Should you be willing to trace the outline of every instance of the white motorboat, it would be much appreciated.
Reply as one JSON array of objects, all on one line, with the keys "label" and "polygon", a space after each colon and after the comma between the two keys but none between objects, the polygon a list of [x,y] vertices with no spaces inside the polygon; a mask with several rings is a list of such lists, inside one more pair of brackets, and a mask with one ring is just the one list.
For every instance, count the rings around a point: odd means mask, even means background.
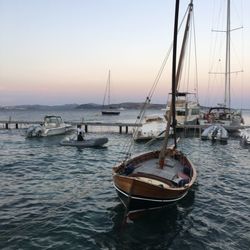
[{"label": "white motorboat", "polygon": [[204,140],[210,140],[214,141],[227,142],[228,138],[228,132],[223,126],[219,125],[211,125],[205,129],[201,135],[201,139]]},{"label": "white motorboat", "polygon": [[[198,123],[198,121],[200,114],[200,106],[196,97],[196,93],[181,92],[177,92],[176,95],[176,115],[177,125],[194,125]],[[168,102],[166,112],[167,116],[169,111],[170,113],[170,102]],[[169,94],[169,100],[171,100],[171,96]]]},{"label": "white motorboat", "polygon": [[68,124],[65,124],[60,116],[50,115],[48,115],[44,117],[44,123],[41,125],[34,125],[30,126],[27,130],[26,136],[29,137],[43,137],[57,135],[61,135],[72,130],[72,125]]},{"label": "white motorboat", "polygon": [[250,128],[245,128],[247,129],[240,130],[240,132],[241,142],[246,145],[250,145]]},{"label": "white motorboat", "polygon": [[133,135],[133,139],[136,141],[144,141],[154,139],[159,139],[164,138],[166,127],[166,120],[163,115],[147,115],[149,116],[145,116],[143,121],[142,126],[135,129]]}]

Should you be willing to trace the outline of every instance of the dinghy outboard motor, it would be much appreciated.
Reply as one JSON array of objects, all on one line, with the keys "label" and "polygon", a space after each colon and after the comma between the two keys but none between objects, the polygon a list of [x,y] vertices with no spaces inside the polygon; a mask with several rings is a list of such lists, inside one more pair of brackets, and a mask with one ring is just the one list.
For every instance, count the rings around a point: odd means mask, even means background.
[{"label": "dinghy outboard motor", "polygon": [[32,125],[34,126],[30,126],[27,130],[27,137],[40,137],[42,134],[42,127],[39,125]]}]

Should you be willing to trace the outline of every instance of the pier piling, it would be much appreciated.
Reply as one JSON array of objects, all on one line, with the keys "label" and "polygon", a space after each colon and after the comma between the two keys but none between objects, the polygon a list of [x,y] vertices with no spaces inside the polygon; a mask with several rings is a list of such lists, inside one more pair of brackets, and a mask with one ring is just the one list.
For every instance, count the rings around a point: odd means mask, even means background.
[{"label": "pier piling", "polygon": [[85,124],[85,133],[88,133],[88,126],[89,125]]}]

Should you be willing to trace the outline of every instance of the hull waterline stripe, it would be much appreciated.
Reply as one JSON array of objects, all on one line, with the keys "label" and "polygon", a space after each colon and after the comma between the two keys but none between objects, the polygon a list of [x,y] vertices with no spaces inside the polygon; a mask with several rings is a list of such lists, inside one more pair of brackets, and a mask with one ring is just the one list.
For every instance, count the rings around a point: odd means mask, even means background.
[{"label": "hull waterline stripe", "polygon": [[[132,199],[141,200],[147,201],[160,202],[174,202],[179,200],[186,196],[186,195],[188,191],[187,191],[180,197],[175,199],[159,200],[155,199],[143,198],[132,196],[131,197]],[[122,191],[113,183],[114,186],[117,191],[121,193],[127,197],[128,197],[130,196],[126,193]]]}]

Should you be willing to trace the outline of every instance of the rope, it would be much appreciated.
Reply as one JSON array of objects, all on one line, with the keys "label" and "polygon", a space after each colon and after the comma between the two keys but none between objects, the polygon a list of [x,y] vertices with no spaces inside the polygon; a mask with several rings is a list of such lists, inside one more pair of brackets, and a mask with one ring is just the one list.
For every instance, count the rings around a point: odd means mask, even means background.
[{"label": "rope", "polygon": [[194,9],[193,11],[193,17],[192,21],[193,19],[192,25],[193,23],[192,27],[193,25],[194,42],[195,58],[195,88],[196,96],[197,100],[199,100],[198,91],[198,71],[197,56],[197,50],[196,35],[195,27],[194,23],[195,25],[194,16]]},{"label": "rope", "polygon": [[105,104],[106,98],[108,90],[108,87],[109,83],[108,85],[109,79],[107,79],[105,90],[105,92],[103,100],[103,107]]},{"label": "rope", "polygon": [[[173,43],[171,43],[170,48],[169,48],[165,57],[158,72],[151,88],[146,99],[134,124],[137,125],[142,124],[142,122],[146,112],[146,110],[151,101],[151,99],[154,93],[160,79],[171,52],[172,51]],[[128,142],[124,144],[122,151],[123,152],[125,152],[125,160],[123,155],[122,154],[120,160],[127,161],[130,157],[134,147],[134,143],[135,135],[138,133],[139,127],[140,126],[136,126],[132,137]],[[183,24],[188,12],[189,8],[189,6],[188,6],[180,23],[180,25],[178,29],[178,33],[179,32]]]}]

